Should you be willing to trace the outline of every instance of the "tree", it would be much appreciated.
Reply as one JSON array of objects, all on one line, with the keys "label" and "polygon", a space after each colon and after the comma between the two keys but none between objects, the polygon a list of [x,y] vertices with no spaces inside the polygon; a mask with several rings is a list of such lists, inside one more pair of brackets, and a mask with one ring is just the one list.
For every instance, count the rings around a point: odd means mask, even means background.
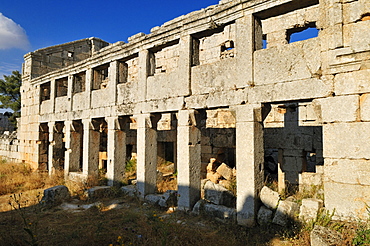
[{"label": "tree", "polygon": [[13,110],[11,111],[13,112],[6,112],[7,115],[11,115],[9,119],[15,127],[16,125],[16,118],[20,116],[21,103],[20,88],[22,82],[21,79],[21,75],[19,71],[14,71],[11,73],[13,74],[8,76],[4,75],[4,79],[0,79],[0,104],[1,102],[0,108],[9,109]]}]

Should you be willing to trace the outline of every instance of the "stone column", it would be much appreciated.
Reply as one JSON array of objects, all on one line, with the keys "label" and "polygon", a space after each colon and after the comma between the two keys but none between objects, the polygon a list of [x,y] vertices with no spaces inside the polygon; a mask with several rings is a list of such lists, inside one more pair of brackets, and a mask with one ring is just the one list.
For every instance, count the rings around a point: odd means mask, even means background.
[{"label": "stone column", "polygon": [[72,110],[73,100],[73,75],[69,75],[68,78],[68,85],[67,89],[68,88],[67,92],[68,104],[68,111],[72,111],[73,109]]},{"label": "stone column", "polygon": [[98,130],[94,128],[92,124],[90,119],[84,119],[83,121],[82,119],[83,127],[83,174],[86,176],[96,176],[98,175],[99,157],[99,150],[100,134]]},{"label": "stone column", "polygon": [[255,219],[258,208],[258,200],[259,193],[263,185],[263,167],[264,157],[263,134],[261,107],[260,105],[252,105],[241,105],[236,107],[236,158],[237,180],[237,218],[238,224],[252,227],[255,223]]},{"label": "stone column", "polygon": [[108,126],[108,144],[107,148],[108,152],[107,175],[108,181],[108,185],[112,186],[116,183],[121,182],[125,175],[126,148],[126,141],[125,122],[121,120],[117,117],[107,117],[106,119]]},{"label": "stone column", "polygon": [[149,55],[149,51],[147,50],[142,50],[139,52],[138,63],[139,70],[138,73],[138,99],[139,101],[143,101],[146,99],[147,93],[147,83],[148,71]]},{"label": "stone column", "polygon": [[201,132],[197,125],[195,117],[196,111],[194,110],[182,110],[178,112],[177,144],[177,153],[178,151],[177,159],[178,181],[178,191],[179,197],[178,204],[178,208],[184,210],[190,210],[200,198],[201,164]]},{"label": "stone column", "polygon": [[253,58],[254,50],[262,48],[262,31],[261,27],[255,17],[251,14],[250,14],[236,20],[236,24],[237,32],[235,43],[237,51],[237,66],[242,68],[244,68],[237,72],[240,78],[238,84],[236,84],[237,88],[249,86],[245,84],[247,81],[252,82],[254,81],[253,74]]},{"label": "stone column", "polygon": [[48,122],[49,136],[48,156],[48,171],[49,175],[52,175],[54,173],[53,156],[54,148],[55,144],[54,137],[54,130],[55,122]]},{"label": "stone column", "polygon": [[145,195],[155,193],[156,183],[157,157],[157,132],[153,127],[150,114],[141,114],[135,116],[137,120],[137,187],[141,198],[145,198]]},{"label": "stone column", "polygon": [[65,121],[65,146],[66,150],[65,155],[65,161],[64,176],[67,177],[73,164],[70,162],[74,159],[72,158],[71,158],[74,153],[72,151],[71,147],[73,143],[71,142],[72,140],[71,134],[72,128],[71,130],[72,121]]},{"label": "stone column", "polygon": [[81,139],[82,125],[78,124],[73,121],[66,121],[65,124],[66,129],[65,138],[65,146],[66,150],[65,157],[65,176],[68,176],[69,172],[79,172],[80,167],[81,145],[80,147],[81,141],[80,137]]}]

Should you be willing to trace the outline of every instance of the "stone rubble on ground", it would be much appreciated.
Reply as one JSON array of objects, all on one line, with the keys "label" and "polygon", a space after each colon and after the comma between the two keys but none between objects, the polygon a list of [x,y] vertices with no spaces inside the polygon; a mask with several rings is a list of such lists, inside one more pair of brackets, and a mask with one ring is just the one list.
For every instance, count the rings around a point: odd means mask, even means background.
[{"label": "stone rubble on ground", "polygon": [[261,191],[260,194],[260,198],[262,203],[268,208],[272,209],[276,209],[278,205],[280,198],[280,196],[278,192],[274,191],[266,186],[264,186]]},{"label": "stone rubble on ground", "polygon": [[334,246],[341,245],[342,241],[342,237],[340,233],[338,232],[322,226],[316,225],[315,226],[313,230],[312,230],[310,234],[310,238],[311,246]]},{"label": "stone rubble on ground", "polygon": [[70,195],[69,190],[67,187],[63,185],[59,185],[59,186],[52,187],[44,190],[44,194],[42,199],[40,203],[49,206],[55,206],[59,205],[64,202],[70,200],[71,196]]}]

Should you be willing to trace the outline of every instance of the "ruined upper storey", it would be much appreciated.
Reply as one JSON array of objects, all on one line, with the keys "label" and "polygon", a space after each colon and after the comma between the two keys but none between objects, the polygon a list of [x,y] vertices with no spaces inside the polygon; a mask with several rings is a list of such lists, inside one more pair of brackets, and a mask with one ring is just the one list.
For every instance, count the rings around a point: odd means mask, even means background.
[{"label": "ruined upper storey", "polygon": [[[55,113],[75,112],[82,110],[112,107],[121,114],[133,114],[137,112],[167,111],[176,110],[184,107],[197,108],[237,105],[248,102],[253,103],[308,99],[330,96],[333,92],[333,78],[328,75],[359,69],[367,60],[366,55],[370,48],[368,44],[361,41],[369,39],[366,29],[369,25],[366,17],[369,13],[369,3],[364,0],[353,1],[343,4],[327,0],[283,0],[279,1],[265,0],[253,1],[223,1],[216,5],[181,16],[152,29],[150,34],[140,33],[128,38],[128,43],[120,42],[110,44],[95,38],[86,39],[39,50],[25,56],[24,79],[23,91],[30,91],[26,98],[40,98],[33,104],[40,105],[39,114],[44,115]],[[315,34],[299,42],[294,42],[294,35],[307,30],[315,30]],[[137,104],[145,101],[153,102],[151,106]],[[362,39],[354,38],[360,34]]]},{"label": "ruined upper storey", "polygon": [[34,51],[29,53],[24,56],[25,61],[23,69],[23,77],[27,79],[32,79],[56,70],[67,67],[76,63],[84,60],[92,56],[94,52],[95,52],[110,44],[106,42],[97,38],[88,38],[80,40],[63,44],[45,48]]}]

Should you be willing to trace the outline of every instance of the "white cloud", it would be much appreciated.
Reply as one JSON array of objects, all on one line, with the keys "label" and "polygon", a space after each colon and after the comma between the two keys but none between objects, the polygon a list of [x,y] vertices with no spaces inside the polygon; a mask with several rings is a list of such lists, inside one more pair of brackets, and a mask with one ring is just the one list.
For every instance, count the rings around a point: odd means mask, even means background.
[{"label": "white cloud", "polygon": [[29,41],[24,29],[19,25],[17,24],[12,20],[6,17],[1,13],[0,14],[0,49],[20,48],[25,50],[29,48]]}]

